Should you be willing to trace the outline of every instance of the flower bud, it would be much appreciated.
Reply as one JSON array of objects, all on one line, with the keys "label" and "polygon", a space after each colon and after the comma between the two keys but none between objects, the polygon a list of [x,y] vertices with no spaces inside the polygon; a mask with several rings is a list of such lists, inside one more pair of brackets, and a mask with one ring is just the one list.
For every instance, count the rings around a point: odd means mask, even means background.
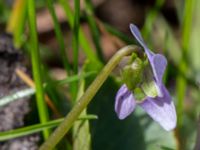
[{"label": "flower bud", "polygon": [[132,91],[140,84],[142,80],[143,64],[141,59],[134,53],[131,57],[130,57],[126,59],[130,59],[126,62],[128,63],[122,68],[121,74],[123,82],[125,83],[130,91]]},{"label": "flower bud", "polygon": [[122,61],[124,61],[123,67],[121,71],[121,74],[123,82],[124,82],[129,90],[133,93],[136,100],[139,101],[143,101],[147,96],[150,97],[154,98],[159,95],[158,85],[156,83],[153,77],[153,75],[151,67],[146,57],[141,58],[136,55],[138,54],[133,53],[131,56],[126,58],[127,59]]}]

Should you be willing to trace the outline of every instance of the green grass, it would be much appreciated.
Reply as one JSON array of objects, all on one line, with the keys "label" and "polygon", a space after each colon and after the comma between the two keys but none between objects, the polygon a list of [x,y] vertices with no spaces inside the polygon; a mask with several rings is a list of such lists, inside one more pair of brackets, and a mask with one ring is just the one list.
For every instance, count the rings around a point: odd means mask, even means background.
[{"label": "green grass", "polygon": [[[42,64],[41,63],[39,50],[38,39],[37,35],[36,24],[35,1],[33,0],[29,0],[28,3],[28,17],[29,21],[30,37],[30,48],[32,67],[33,71],[33,75],[35,83],[36,89],[36,98],[38,111],[39,117],[41,123],[46,123],[49,119],[47,108],[47,106],[44,100],[44,94],[43,83],[41,75],[41,68]],[[47,129],[43,131],[43,135],[45,139],[47,139],[50,133]]]},{"label": "green grass", "polygon": [[68,74],[70,73],[70,66],[67,55],[65,46],[64,37],[63,37],[61,29],[56,15],[55,12],[53,5],[53,1],[51,0],[46,0],[48,9],[49,9],[49,11],[53,20],[54,25],[55,29],[56,36],[59,46],[60,55],[62,59],[63,64],[65,69]]}]

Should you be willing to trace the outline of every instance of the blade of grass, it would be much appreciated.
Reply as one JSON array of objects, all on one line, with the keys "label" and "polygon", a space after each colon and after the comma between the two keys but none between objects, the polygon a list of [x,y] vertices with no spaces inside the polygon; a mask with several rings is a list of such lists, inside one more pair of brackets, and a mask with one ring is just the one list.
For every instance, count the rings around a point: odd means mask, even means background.
[{"label": "blade of grass", "polygon": [[14,43],[16,47],[20,47],[23,41],[23,35],[25,24],[25,20],[27,13],[27,0],[15,0],[11,14],[11,15],[8,22],[7,26],[6,31],[13,34],[14,36]]},{"label": "blade of grass", "polygon": [[163,43],[164,44],[163,48],[163,52],[167,54],[168,55],[168,59],[170,59],[174,62],[172,63],[177,66],[178,65],[180,61],[182,56],[180,43],[179,42],[176,38],[176,36],[174,34],[173,30],[167,22],[164,17],[160,15],[157,20],[158,20],[158,22],[155,27],[156,28],[160,28],[158,29],[162,31],[163,32],[164,30],[165,34],[165,38]]},{"label": "blade of grass", "polygon": [[91,0],[85,0],[85,9],[87,16],[86,16],[90,27],[93,39],[97,52],[98,55],[100,60],[103,62],[104,62],[104,59],[101,46],[100,43],[100,35],[99,30],[96,23],[94,15],[94,12]]},{"label": "blade of grass", "polygon": [[16,24],[20,18],[22,13],[24,9],[23,9],[26,3],[26,0],[15,0],[13,4],[13,5],[9,19],[7,23],[6,30],[7,32],[12,33],[16,30],[17,26],[17,24]]},{"label": "blade of grass", "polygon": [[[78,72],[78,66],[79,60],[78,62],[79,54],[79,36],[80,20],[80,0],[74,0],[74,9],[75,11],[73,19],[73,34],[72,39],[73,55],[73,74],[77,74]],[[73,82],[71,85],[70,91],[72,98],[73,101],[75,101],[77,96],[78,86],[78,82]]]},{"label": "blade of grass", "polygon": [[65,79],[57,81],[56,82],[57,85],[62,85],[76,81],[77,81],[83,78],[86,78],[92,75],[96,74],[96,71],[91,71],[91,72],[80,74],[82,75],[75,75],[68,77]]},{"label": "blade of grass", "polygon": [[53,22],[54,24],[56,37],[59,44],[59,48],[63,64],[64,64],[64,67],[67,73],[69,74],[70,70],[70,67],[66,52],[65,51],[65,47],[64,38],[62,34],[62,33],[57,17],[55,13],[55,11],[53,7],[53,1],[51,0],[46,0],[48,9],[49,9],[49,11],[53,20]]},{"label": "blade of grass", "polygon": [[[95,63],[98,68],[100,68],[102,65],[99,60],[97,56],[93,50],[92,49],[85,35],[84,34],[84,33],[80,27],[79,29],[79,39],[81,47],[82,47],[85,54],[89,60]],[[63,8],[65,12],[69,22],[70,27],[73,28],[74,13],[71,9],[68,1],[63,0],[59,0],[59,1]]]},{"label": "blade of grass", "polygon": [[[23,81],[24,81],[31,87],[33,88],[28,88],[21,90],[18,91],[9,95],[5,96],[0,98],[0,107],[4,106],[12,102],[28,96],[31,96],[35,94],[34,83],[29,79],[27,80],[26,78],[25,81],[23,76]],[[59,86],[76,81],[78,81],[84,78],[86,78],[90,76],[95,74],[97,72],[91,71],[93,72],[83,73],[80,75],[74,75],[62,80],[57,81],[56,80],[55,85]],[[53,105],[49,105],[49,107],[54,111],[55,114],[55,109],[54,107],[50,107],[51,106]],[[49,85],[47,84],[46,84],[45,87]],[[45,100],[47,101],[46,98],[45,96]],[[17,72],[19,73],[19,69]],[[25,78],[27,77],[26,75]],[[20,77],[21,79],[21,76]]]},{"label": "blade of grass", "polygon": [[116,28],[105,23],[104,24],[104,25],[107,31],[113,35],[118,37],[122,40],[128,44],[130,44],[134,43],[134,42],[133,38],[130,38],[126,35],[116,29]]},{"label": "blade of grass", "polygon": [[[48,116],[47,107],[44,100],[44,93],[42,80],[41,73],[41,64],[39,51],[37,34],[36,23],[35,3],[35,0],[28,0],[28,17],[29,21],[30,37],[30,45],[31,59],[32,63],[33,75],[36,86],[36,93],[37,105],[39,116],[40,121],[41,123],[45,123],[47,122],[49,118]],[[47,139],[49,135],[49,130],[44,130],[43,135],[45,140],[46,139]]]},{"label": "blade of grass", "polygon": [[[62,119],[58,119],[51,121],[49,121],[45,123],[37,124],[21,128],[15,129],[16,130],[5,131],[0,133],[0,141],[3,141],[11,139],[20,137],[28,135],[35,133],[51,128],[58,126],[64,119],[65,118],[60,118]],[[80,117],[79,116],[78,120],[85,120],[98,119],[96,115],[88,115]]]},{"label": "blade of grass", "polygon": [[152,30],[152,27],[158,14],[159,14],[159,12],[165,1],[166,0],[156,0],[156,2],[153,8],[148,11],[150,12],[148,12],[146,17],[144,26],[142,30],[143,36],[144,38],[148,38]]},{"label": "blade of grass", "polygon": [[[178,66],[178,67],[183,74],[186,74],[188,69],[187,59],[187,55],[189,48],[190,39],[191,33],[191,29],[192,25],[191,25],[193,18],[193,10],[195,2],[195,0],[190,0],[192,1],[185,1],[184,6],[184,11],[182,27],[182,39],[181,43],[182,51],[182,57]],[[178,127],[175,134],[177,135],[179,143],[179,149],[184,149],[185,145],[185,138],[183,138],[180,131],[179,131],[183,126],[183,111],[185,95],[187,86],[187,82],[185,78],[180,74],[179,74],[176,79],[176,89],[177,107],[177,111],[179,118],[178,116],[177,125]]]},{"label": "blade of grass", "polygon": [[78,58],[79,54],[78,56],[79,48],[79,35],[80,19],[80,0],[74,0],[74,11],[75,9],[73,24],[73,59],[74,71],[75,75],[78,71]]},{"label": "blade of grass", "polygon": [[29,88],[25,89],[24,89],[11,94],[7,96],[3,97],[0,98],[0,107],[4,106],[16,100],[29,96],[33,95],[35,93],[35,89]]},{"label": "blade of grass", "polygon": [[[186,73],[187,69],[187,61],[185,55],[186,57],[188,52],[190,40],[191,30],[192,24],[191,26],[193,15],[193,10],[195,2],[195,0],[190,0],[192,1],[185,1],[184,15],[182,27],[182,54],[183,54],[179,65],[180,71],[184,74]],[[178,75],[177,78],[176,87],[177,95],[176,95],[178,102],[177,106],[178,118],[178,126],[182,126],[183,120],[183,106],[186,89],[186,87],[187,83],[185,79],[182,75]]]},{"label": "blade of grass", "polygon": [[[81,78],[86,78],[97,73],[96,71],[91,71],[89,72],[83,73],[80,75],[76,75],[70,76],[62,80],[59,80],[55,81],[55,84],[59,86],[66,84],[68,84],[72,82],[73,82],[83,79]],[[20,69],[16,69],[16,73],[18,76],[19,77],[28,85],[33,88],[35,88],[35,85],[31,78],[21,70]],[[44,83],[44,87],[46,86]],[[46,84],[48,84],[47,82]]]},{"label": "blade of grass", "polygon": [[200,23],[200,15],[199,17],[200,11],[200,0],[196,0],[195,3],[193,17],[194,17],[193,20],[191,32],[190,48],[191,50],[189,54],[188,52],[189,58],[189,64],[191,64],[190,67],[191,68],[193,73],[193,78],[197,81],[195,82],[200,83],[200,58],[199,60],[200,52],[200,45],[199,41],[200,29],[199,27]]}]

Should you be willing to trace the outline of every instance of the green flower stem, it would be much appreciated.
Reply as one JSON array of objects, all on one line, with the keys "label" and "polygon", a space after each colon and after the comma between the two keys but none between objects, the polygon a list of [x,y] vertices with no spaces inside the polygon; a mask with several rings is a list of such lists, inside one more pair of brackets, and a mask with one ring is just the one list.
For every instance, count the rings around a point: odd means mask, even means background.
[{"label": "green flower stem", "polygon": [[[33,75],[36,87],[36,95],[37,105],[40,121],[42,123],[46,123],[48,120],[48,116],[47,107],[44,100],[44,92],[42,80],[41,73],[41,64],[39,51],[37,33],[36,27],[36,23],[35,4],[35,0],[28,0],[28,17],[29,21],[30,37],[30,45],[31,59],[32,63]],[[49,129],[48,131],[47,129],[43,131],[43,135],[45,139],[49,136]]]},{"label": "green flower stem", "polygon": [[78,118],[82,111],[84,110],[95,95],[104,82],[112,71],[124,56],[128,55],[137,50],[138,50],[138,47],[133,45],[129,45],[131,46],[127,46],[121,49],[116,53],[102,70],[100,73],[88,88],[85,93],[77,102],[72,109],[65,118],[64,120],[51,135],[40,148],[40,150],[49,150],[53,149],[56,145],[64,136],[66,134],[73,124]]}]

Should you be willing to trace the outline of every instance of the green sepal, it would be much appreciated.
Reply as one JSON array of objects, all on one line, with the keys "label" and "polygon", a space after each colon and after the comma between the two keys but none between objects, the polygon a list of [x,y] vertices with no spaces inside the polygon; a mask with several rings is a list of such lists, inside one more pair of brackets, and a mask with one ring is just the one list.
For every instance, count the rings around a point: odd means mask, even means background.
[{"label": "green sepal", "polygon": [[142,80],[143,66],[141,59],[137,58],[135,58],[132,63],[129,63],[131,64],[125,66],[122,70],[122,79],[123,81],[127,86],[129,90],[134,90]]},{"label": "green sepal", "polygon": [[133,94],[134,92],[134,97],[136,100],[137,101],[143,101],[145,99],[146,95],[145,94],[141,88],[138,87],[134,89]]}]

